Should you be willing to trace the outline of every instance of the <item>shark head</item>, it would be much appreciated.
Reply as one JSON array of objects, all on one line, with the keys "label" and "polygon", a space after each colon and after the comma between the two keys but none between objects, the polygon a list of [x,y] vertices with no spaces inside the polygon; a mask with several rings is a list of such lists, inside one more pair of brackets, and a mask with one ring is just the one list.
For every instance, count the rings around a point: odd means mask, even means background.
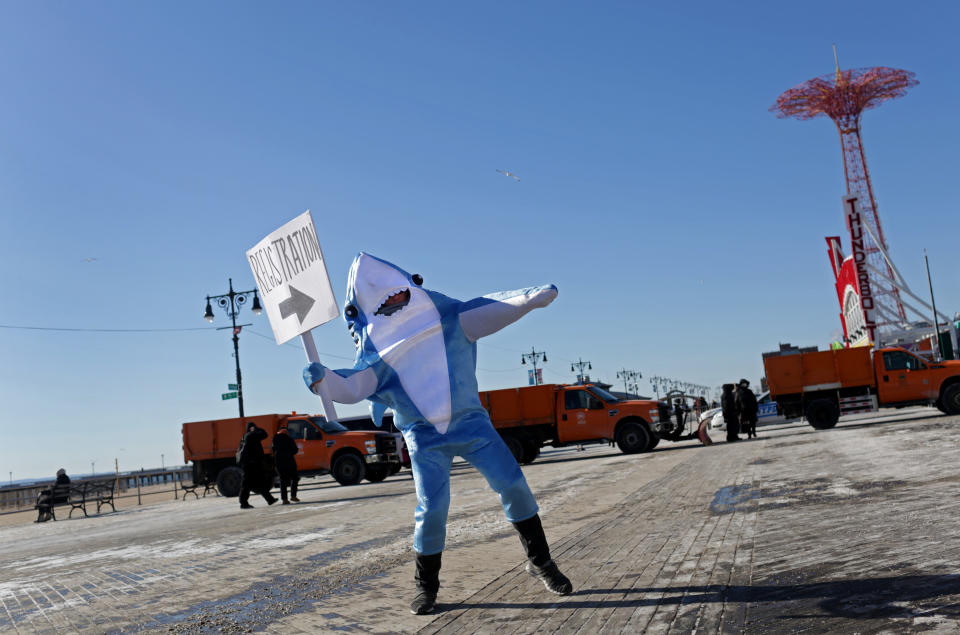
[{"label": "shark head", "polygon": [[344,313],[345,320],[361,355],[372,348],[382,357],[404,342],[411,343],[416,339],[415,335],[440,320],[433,302],[422,286],[422,278],[417,274],[412,275],[393,264],[360,251],[354,260],[349,271]]}]

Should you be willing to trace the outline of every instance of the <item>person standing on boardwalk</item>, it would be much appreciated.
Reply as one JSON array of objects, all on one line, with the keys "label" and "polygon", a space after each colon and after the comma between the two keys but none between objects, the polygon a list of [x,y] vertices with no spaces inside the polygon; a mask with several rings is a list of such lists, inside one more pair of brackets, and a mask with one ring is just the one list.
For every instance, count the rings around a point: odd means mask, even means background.
[{"label": "person standing on boardwalk", "polygon": [[[299,448],[294,440],[290,436],[286,427],[280,427],[274,436],[272,444],[272,450],[280,482],[280,488],[282,504],[289,504],[290,501],[299,502],[297,495],[297,490],[299,479],[295,456],[299,452]],[[287,493],[289,485],[290,495],[289,500]]]},{"label": "person standing on boardwalk", "polygon": [[685,431],[685,414],[688,408],[680,397],[674,400],[674,406],[673,410],[676,423],[676,426],[672,435],[672,438],[677,441],[681,439]]},{"label": "person standing on boardwalk", "polygon": [[723,385],[721,399],[721,407],[724,420],[726,427],[726,439],[728,442],[740,440],[739,433],[739,415],[736,398],[733,384],[728,383]]},{"label": "person standing on boardwalk", "polygon": [[264,466],[265,455],[263,451],[262,442],[268,437],[266,431],[260,428],[253,422],[249,422],[238,453],[238,462],[243,472],[240,495],[240,508],[246,509],[254,508],[249,503],[249,496],[252,490],[261,494],[270,506],[278,500],[269,493],[272,483],[271,475],[267,475]]},{"label": "person standing on boardwalk", "polygon": [[758,406],[756,396],[749,387],[749,381],[745,379],[741,379],[736,390],[736,401],[740,417],[740,423],[742,428],[749,438],[757,438],[756,429],[758,410]]},{"label": "person standing on boardwalk", "polygon": [[384,411],[391,408],[410,454],[417,499],[414,515],[415,593],[409,611],[420,616],[432,612],[436,605],[450,499],[450,474],[454,456],[461,456],[481,472],[499,498],[507,520],[514,525],[527,558],[526,571],[556,595],[569,595],[574,589],[552,558],[534,497],[516,460],[492,424],[488,413],[479,400],[476,373],[477,341],[517,321],[532,310],[549,305],[558,294],[556,286],[548,285],[492,294],[463,302],[423,287],[423,277],[410,274],[388,262],[360,252],[350,269],[344,317],[357,346],[357,357],[353,369],[329,370],[317,361],[304,368],[303,379],[313,393],[324,390],[335,401],[351,404],[369,398],[374,422],[379,424]]}]

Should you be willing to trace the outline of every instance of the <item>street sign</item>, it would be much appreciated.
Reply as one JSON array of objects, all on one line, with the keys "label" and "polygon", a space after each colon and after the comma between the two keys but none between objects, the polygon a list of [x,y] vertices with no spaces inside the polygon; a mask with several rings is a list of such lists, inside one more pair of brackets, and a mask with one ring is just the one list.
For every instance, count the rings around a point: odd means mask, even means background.
[{"label": "street sign", "polygon": [[277,343],[282,344],[295,337],[338,317],[339,313],[311,215],[308,210],[270,234],[246,253]]},{"label": "street sign", "polygon": [[238,390],[238,386],[237,384],[229,383],[227,389],[230,391],[236,391]]},{"label": "street sign", "polygon": [[229,392],[225,393],[221,393],[223,394],[221,396],[222,400],[234,399],[238,397],[238,392]]}]

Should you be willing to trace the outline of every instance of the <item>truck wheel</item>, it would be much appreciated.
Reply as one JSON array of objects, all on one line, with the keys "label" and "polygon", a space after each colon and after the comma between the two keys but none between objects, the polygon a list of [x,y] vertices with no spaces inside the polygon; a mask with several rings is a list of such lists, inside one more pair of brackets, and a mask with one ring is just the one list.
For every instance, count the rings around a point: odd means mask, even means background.
[{"label": "truck wheel", "polygon": [[956,383],[948,385],[944,388],[940,398],[941,410],[948,415],[955,415],[960,414],[960,383]]},{"label": "truck wheel", "polygon": [[365,475],[366,480],[372,483],[382,482],[390,473],[390,467],[385,465],[371,465],[366,466]]},{"label": "truck wheel", "polygon": [[389,472],[389,475],[394,475],[398,473],[401,469],[402,465],[398,462],[394,463],[393,463],[391,468]]},{"label": "truck wheel", "polygon": [[807,408],[806,416],[809,423],[815,429],[821,430],[833,428],[837,423],[839,416],[839,412],[837,406],[831,401],[827,399],[816,399],[811,402]]},{"label": "truck wheel", "polygon": [[631,454],[645,451],[650,445],[650,435],[646,428],[638,423],[629,422],[622,425],[618,431],[616,437],[616,441],[619,448],[624,454]]},{"label": "truck wheel", "polygon": [[240,492],[243,474],[242,470],[238,467],[231,466],[225,468],[218,473],[216,480],[217,487],[220,494],[225,497],[234,497],[238,496]]},{"label": "truck wheel", "polygon": [[513,456],[518,463],[523,462],[523,458],[524,452],[522,443],[519,439],[511,434],[507,434],[502,436],[505,443]]},{"label": "truck wheel", "polygon": [[338,483],[343,486],[354,485],[360,482],[364,477],[365,473],[364,464],[360,457],[354,454],[342,454],[335,459],[331,470],[331,474]]},{"label": "truck wheel", "polygon": [[520,462],[523,464],[529,464],[535,461],[540,452],[540,445],[535,439],[524,439],[521,443],[523,449],[522,454],[522,459]]},{"label": "truck wheel", "polygon": [[650,442],[647,448],[647,451],[652,451],[659,443],[661,438],[654,434],[649,434]]}]

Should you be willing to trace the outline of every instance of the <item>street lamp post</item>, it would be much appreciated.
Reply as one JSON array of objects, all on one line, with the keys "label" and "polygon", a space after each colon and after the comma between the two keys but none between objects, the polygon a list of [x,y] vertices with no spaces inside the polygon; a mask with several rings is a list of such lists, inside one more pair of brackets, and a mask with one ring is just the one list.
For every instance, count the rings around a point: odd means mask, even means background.
[{"label": "street lamp post", "polygon": [[534,367],[534,385],[540,385],[540,378],[537,372],[537,365],[538,361],[547,362],[546,354],[542,351],[536,351],[532,346],[531,353],[522,353],[522,365],[525,365],[529,359]]},{"label": "street lamp post", "polygon": [[225,294],[206,297],[207,301],[204,316],[205,320],[211,323],[215,320],[210,300],[215,300],[220,308],[230,317],[232,325],[237,387],[237,393],[240,418],[244,417],[241,371],[239,361],[239,333],[244,325],[237,326],[236,319],[241,307],[249,301],[252,293],[253,302],[251,308],[254,315],[260,315],[262,309],[256,289],[236,292],[232,287],[232,278],[229,278],[229,292]]},{"label": "street lamp post", "polygon": [[623,379],[624,381],[625,392],[629,395],[629,383],[631,383],[638,379],[642,378],[642,374],[640,372],[632,370],[623,369],[617,372],[617,377]]},{"label": "street lamp post", "polygon": [[582,358],[578,358],[578,361],[571,364],[571,372],[577,372],[577,368],[579,370],[579,374],[577,375],[579,383],[584,383],[585,379],[584,370],[587,369],[592,370],[592,364],[588,361],[584,362]]}]

